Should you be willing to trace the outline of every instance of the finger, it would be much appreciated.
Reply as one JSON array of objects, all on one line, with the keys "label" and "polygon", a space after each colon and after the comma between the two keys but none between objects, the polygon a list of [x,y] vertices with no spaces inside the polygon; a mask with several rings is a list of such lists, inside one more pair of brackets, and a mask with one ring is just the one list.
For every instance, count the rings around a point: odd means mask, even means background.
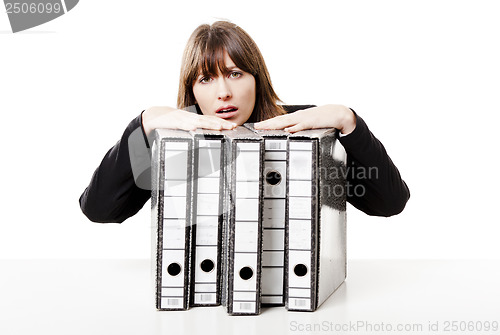
[{"label": "finger", "polygon": [[255,123],[254,126],[257,129],[276,129],[274,128],[280,124],[280,122],[279,117],[275,117],[270,119]]},{"label": "finger", "polygon": [[228,130],[233,129],[238,126],[236,123],[224,123],[223,125],[223,129],[227,129]]},{"label": "finger", "polygon": [[179,129],[187,131],[193,131],[197,129],[196,125],[191,122],[182,121],[184,122],[180,122],[177,126],[177,129]]},{"label": "finger", "polygon": [[200,128],[212,130],[222,130],[223,128],[221,124],[213,120],[205,119],[201,119],[197,121],[197,128]]},{"label": "finger", "polygon": [[197,127],[199,128],[215,130],[229,129],[233,129],[236,125],[236,124],[226,120],[224,120],[218,117],[214,116],[203,116],[199,116],[199,117],[197,121]]},{"label": "finger", "polygon": [[236,123],[226,120],[220,118],[216,116],[208,116],[215,124],[222,125],[220,126],[224,129],[232,129],[236,127],[237,125]]},{"label": "finger", "polygon": [[223,129],[232,129],[238,126],[236,123],[226,120],[220,118],[216,116],[206,116],[208,117],[216,124],[220,124]]},{"label": "finger", "polygon": [[259,122],[254,125],[256,130],[257,129],[282,129],[286,127],[292,126],[296,124],[295,117],[294,119],[293,114],[289,114],[291,115],[283,115],[279,116],[263,121]]},{"label": "finger", "polygon": [[220,130],[221,126],[214,123],[207,119],[200,118],[198,115],[193,115],[190,117],[186,117],[179,120],[178,121],[175,128],[187,131],[193,131],[199,128],[211,129],[216,130]]},{"label": "finger", "polygon": [[284,130],[288,132],[293,133],[303,130],[308,129],[307,125],[303,123],[299,123],[295,125],[292,125],[294,126],[284,128]]}]

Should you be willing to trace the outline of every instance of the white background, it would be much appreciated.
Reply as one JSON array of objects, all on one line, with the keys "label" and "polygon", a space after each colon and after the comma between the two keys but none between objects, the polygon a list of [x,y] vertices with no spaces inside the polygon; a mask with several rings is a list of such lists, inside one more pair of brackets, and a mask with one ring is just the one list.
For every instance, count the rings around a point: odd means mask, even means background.
[{"label": "white background", "polygon": [[411,198],[402,214],[389,218],[370,217],[352,208],[348,208],[348,259],[386,258],[469,258],[496,259],[500,257],[498,206],[499,162],[495,122],[500,111],[500,34],[499,5],[494,1],[254,1],[241,4],[231,1],[108,1],[82,0],[74,9],[58,19],[27,31],[13,34],[3,7],[0,16],[0,94],[2,162],[0,166],[0,258],[148,258],[150,254],[150,214],[148,201],[141,212],[120,225],[91,223],[80,211],[78,199],[105,153],[120,137],[127,124],[145,108],[155,105],[175,106],[181,55],[189,35],[200,24],[223,18],[237,23],[253,37],[264,55],[277,93],[286,104],[311,104],[340,103],[354,108],[385,146],[411,190]]}]

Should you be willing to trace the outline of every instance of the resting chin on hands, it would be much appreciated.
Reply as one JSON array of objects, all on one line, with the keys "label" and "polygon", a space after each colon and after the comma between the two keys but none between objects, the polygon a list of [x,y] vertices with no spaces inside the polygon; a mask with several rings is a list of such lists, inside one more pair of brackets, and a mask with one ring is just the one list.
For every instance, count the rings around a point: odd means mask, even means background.
[{"label": "resting chin on hands", "polygon": [[187,111],[165,106],[158,106],[156,107],[151,107],[145,110],[142,115],[142,122],[144,130],[147,136],[155,129],[160,128],[179,129],[188,131],[200,128],[215,130],[232,129],[237,126],[236,124],[223,119],[216,116],[202,115]]},{"label": "resting chin on hands", "polygon": [[356,126],[356,118],[352,110],[342,105],[335,105],[331,104],[297,111],[293,113],[278,116],[261,122],[255,123],[255,129],[283,129],[288,132],[292,133],[306,129],[325,128],[337,128],[342,134],[346,135],[352,132]]}]

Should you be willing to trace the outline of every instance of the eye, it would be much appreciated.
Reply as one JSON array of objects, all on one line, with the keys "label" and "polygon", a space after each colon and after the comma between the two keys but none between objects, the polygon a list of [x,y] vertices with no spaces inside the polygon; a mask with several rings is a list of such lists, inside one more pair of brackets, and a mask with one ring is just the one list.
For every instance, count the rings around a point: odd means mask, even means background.
[{"label": "eye", "polygon": [[238,78],[242,76],[242,73],[237,71],[234,71],[230,73],[229,76],[229,77],[233,79]]},{"label": "eye", "polygon": [[204,84],[211,82],[213,79],[211,77],[206,76],[202,77],[200,80],[199,78],[199,83]]}]

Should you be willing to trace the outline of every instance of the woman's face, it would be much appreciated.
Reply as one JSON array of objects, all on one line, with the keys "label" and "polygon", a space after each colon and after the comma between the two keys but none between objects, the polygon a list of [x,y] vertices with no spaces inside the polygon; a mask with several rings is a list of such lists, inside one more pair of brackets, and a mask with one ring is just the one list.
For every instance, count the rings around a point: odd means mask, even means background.
[{"label": "woman's face", "polygon": [[237,67],[225,51],[224,58],[225,65],[227,69],[227,73],[221,73],[219,69],[217,77],[207,77],[202,74],[199,75],[193,86],[193,91],[196,101],[204,115],[215,115],[219,117],[235,123],[241,125],[247,121],[253,112],[256,98],[256,85],[254,76],[247,72],[243,71]]}]

